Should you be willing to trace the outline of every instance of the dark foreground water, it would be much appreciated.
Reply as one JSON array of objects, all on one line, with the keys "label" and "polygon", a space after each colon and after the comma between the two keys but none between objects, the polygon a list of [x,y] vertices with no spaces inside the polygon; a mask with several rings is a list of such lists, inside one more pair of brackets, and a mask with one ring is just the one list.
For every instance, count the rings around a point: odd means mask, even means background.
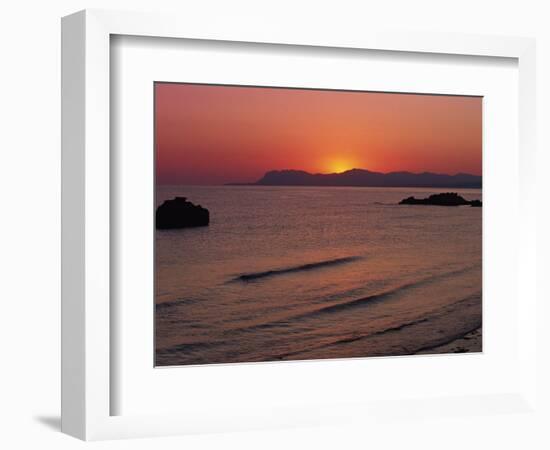
[{"label": "dark foreground water", "polygon": [[[446,345],[481,327],[481,274],[482,208],[397,205],[398,201],[411,195],[422,197],[442,190],[423,189],[280,187],[208,187],[162,186],[157,188],[157,205],[177,194],[210,209],[211,226],[192,229],[156,231],[156,269],[155,344],[157,365],[174,365],[398,355],[442,352]],[[467,199],[481,198],[480,190],[454,190]],[[468,350],[482,351],[480,339]]]}]

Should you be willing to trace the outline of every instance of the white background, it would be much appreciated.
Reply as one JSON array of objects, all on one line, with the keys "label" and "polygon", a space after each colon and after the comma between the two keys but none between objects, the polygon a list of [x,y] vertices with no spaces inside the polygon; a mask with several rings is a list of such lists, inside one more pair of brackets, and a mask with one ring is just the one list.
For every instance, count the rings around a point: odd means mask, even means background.
[{"label": "white background", "polygon": [[[54,447],[64,449],[86,445],[59,433],[59,322],[60,308],[59,251],[60,135],[59,126],[60,48],[59,17],[85,7],[149,10],[176,10],[208,20],[214,15],[235,23],[261,16],[269,18],[282,26],[300,26],[318,29],[387,24],[388,28],[435,31],[451,31],[531,36],[538,37],[538,119],[540,224],[539,229],[539,266],[541,300],[550,300],[543,262],[543,251],[549,249],[549,238],[542,231],[550,228],[548,212],[548,177],[544,174],[549,167],[550,81],[550,15],[543,1],[465,0],[459,1],[335,1],[331,2],[185,1],[72,1],[51,2],[23,1],[3,5],[0,16],[2,66],[0,70],[1,142],[0,178],[3,212],[0,228],[1,294],[0,334],[2,345],[2,368],[0,380],[1,424],[0,445],[5,448]],[[409,418],[400,425],[366,424],[359,428],[335,427],[229,434],[87,444],[103,448],[232,448],[404,448],[549,448],[548,427],[550,417],[505,415],[429,420]],[[540,329],[541,372],[550,380],[549,327]],[[548,388],[541,386],[542,393],[549,405]],[[541,312],[550,318],[549,308],[544,306]]]}]

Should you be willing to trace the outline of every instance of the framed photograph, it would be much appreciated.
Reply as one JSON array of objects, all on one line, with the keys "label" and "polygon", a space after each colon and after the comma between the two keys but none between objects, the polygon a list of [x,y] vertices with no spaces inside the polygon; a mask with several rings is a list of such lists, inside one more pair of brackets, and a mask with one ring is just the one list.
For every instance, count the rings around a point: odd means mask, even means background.
[{"label": "framed photograph", "polygon": [[256,23],[242,28],[194,23],[192,19],[151,14],[83,11],[62,19],[63,73],[63,249],[62,428],[65,433],[87,440],[320,424],[349,423],[381,417],[465,415],[533,411],[536,394],[536,295],[534,290],[535,220],[534,190],[535,41],[523,38],[374,31],[318,35]]}]

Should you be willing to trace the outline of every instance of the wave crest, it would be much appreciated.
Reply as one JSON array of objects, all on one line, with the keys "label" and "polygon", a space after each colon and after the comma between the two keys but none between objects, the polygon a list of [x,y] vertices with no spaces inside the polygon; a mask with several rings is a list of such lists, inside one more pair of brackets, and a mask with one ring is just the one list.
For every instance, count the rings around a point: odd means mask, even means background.
[{"label": "wave crest", "polygon": [[239,275],[230,281],[251,281],[263,278],[268,277],[303,271],[307,271],[331,266],[348,263],[361,259],[359,256],[351,256],[349,257],[345,257],[304,264],[303,265],[293,266],[277,269],[275,269],[259,272],[246,273]]}]

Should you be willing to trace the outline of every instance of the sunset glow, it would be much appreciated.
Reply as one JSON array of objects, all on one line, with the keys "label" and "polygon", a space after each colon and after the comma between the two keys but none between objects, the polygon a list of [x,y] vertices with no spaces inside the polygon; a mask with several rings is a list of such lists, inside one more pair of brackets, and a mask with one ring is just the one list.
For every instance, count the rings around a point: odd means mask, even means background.
[{"label": "sunset glow", "polygon": [[333,173],[341,173],[351,169],[356,168],[355,164],[352,160],[348,160],[344,159],[334,158],[328,162],[326,171],[322,172]]},{"label": "sunset glow", "polygon": [[268,170],[294,169],[317,173],[338,173],[355,168],[384,172],[398,171],[481,174],[482,98],[470,97],[270,88],[164,83],[155,83],[155,119],[156,175],[158,184],[218,184],[256,181]]}]

